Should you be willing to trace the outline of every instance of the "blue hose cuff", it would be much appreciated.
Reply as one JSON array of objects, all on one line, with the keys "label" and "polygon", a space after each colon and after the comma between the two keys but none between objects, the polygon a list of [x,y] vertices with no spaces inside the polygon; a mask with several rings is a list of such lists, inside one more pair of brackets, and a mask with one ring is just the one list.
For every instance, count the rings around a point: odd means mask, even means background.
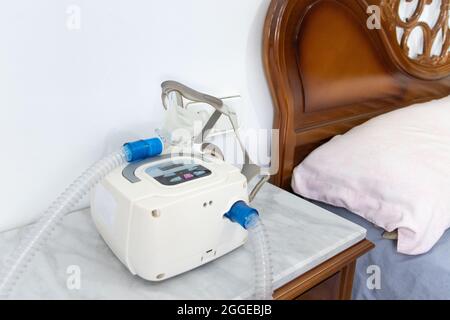
[{"label": "blue hose cuff", "polygon": [[132,162],[137,161],[144,160],[148,158],[153,157],[160,155],[163,151],[164,147],[161,139],[157,138],[154,138],[146,140],[142,140],[125,144],[124,147],[125,154],[128,162]]},{"label": "blue hose cuff", "polygon": [[259,214],[257,210],[248,206],[244,201],[240,201],[235,203],[228,213],[225,214],[225,217],[229,219],[233,222],[240,224],[244,229],[248,229],[249,225],[249,224],[255,215],[258,216]]}]

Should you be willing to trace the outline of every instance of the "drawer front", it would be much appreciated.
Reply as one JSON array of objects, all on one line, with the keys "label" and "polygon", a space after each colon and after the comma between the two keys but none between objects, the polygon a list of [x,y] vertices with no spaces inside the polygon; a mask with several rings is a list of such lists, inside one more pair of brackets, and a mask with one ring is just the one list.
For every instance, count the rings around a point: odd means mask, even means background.
[{"label": "drawer front", "polygon": [[295,300],[339,300],[340,298],[341,273],[337,273],[313,288],[298,296]]}]

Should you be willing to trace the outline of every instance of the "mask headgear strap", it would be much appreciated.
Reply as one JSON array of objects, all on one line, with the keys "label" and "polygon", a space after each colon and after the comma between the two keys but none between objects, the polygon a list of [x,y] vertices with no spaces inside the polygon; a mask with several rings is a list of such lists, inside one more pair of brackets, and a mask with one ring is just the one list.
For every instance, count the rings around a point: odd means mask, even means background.
[{"label": "mask headgear strap", "polygon": [[236,113],[233,111],[218,98],[199,92],[180,83],[175,81],[167,81],[162,83],[162,99],[164,107],[167,109],[168,94],[175,92],[178,94],[177,100],[179,101],[179,105],[183,107],[182,98],[183,97],[194,102],[205,103],[213,107],[215,111],[207,122],[202,131],[194,140],[194,144],[199,144],[205,147],[210,144],[205,144],[204,142],[211,130],[215,127],[221,116],[227,117],[231,124],[236,137],[244,155],[244,164],[241,172],[246,177],[248,182],[252,181],[256,176],[261,176],[261,178],[248,197],[252,201],[265,182],[269,180],[270,176],[267,174],[262,174],[259,166],[253,163],[243,142],[240,136],[238,122]]}]

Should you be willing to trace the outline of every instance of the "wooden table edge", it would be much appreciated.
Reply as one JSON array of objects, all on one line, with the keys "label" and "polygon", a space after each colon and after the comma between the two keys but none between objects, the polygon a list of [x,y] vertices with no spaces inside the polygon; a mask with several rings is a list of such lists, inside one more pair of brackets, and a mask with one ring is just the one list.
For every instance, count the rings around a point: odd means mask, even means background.
[{"label": "wooden table edge", "polygon": [[353,281],[357,259],[373,249],[376,246],[371,242],[367,240],[364,240],[344,251],[309,271],[275,291],[274,296],[274,300],[293,300],[297,298],[302,294],[312,289],[336,274],[340,273],[340,278],[339,299],[346,300],[351,299]]}]

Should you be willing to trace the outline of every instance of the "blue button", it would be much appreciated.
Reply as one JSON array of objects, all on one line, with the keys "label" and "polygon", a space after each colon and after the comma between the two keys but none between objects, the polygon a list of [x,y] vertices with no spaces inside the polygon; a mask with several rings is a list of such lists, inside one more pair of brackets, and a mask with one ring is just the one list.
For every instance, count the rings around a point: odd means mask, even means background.
[{"label": "blue button", "polygon": [[180,177],[177,177],[172,179],[171,178],[170,183],[176,183],[181,182],[184,180]]}]

